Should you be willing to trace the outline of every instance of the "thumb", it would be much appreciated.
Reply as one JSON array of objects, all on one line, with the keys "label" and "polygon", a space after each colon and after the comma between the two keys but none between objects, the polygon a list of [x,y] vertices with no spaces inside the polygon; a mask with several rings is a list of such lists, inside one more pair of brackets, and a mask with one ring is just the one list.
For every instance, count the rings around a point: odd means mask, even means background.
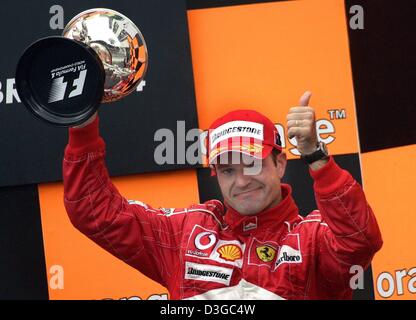
[{"label": "thumb", "polygon": [[302,106],[307,106],[309,105],[309,101],[311,97],[312,93],[310,91],[306,91],[302,96],[300,99],[299,105]]}]

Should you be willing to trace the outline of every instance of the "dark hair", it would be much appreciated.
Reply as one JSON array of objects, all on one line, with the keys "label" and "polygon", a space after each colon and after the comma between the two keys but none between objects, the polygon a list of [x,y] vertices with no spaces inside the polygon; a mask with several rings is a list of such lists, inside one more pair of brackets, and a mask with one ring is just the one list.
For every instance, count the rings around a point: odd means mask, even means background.
[{"label": "dark hair", "polygon": [[282,152],[277,149],[273,148],[272,151],[272,159],[276,167],[277,165],[277,158],[276,160],[277,156]]}]

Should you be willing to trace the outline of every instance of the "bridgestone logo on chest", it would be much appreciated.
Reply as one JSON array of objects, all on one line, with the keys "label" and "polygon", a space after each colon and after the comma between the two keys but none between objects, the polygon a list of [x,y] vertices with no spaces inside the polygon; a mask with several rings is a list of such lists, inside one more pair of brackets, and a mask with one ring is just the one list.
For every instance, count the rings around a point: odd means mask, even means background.
[{"label": "bridgestone logo on chest", "polygon": [[226,274],[213,271],[203,271],[195,269],[194,270],[191,266],[188,270],[188,274],[191,275],[198,275],[206,277],[213,277],[228,280],[230,276],[229,274]]},{"label": "bridgestone logo on chest", "polygon": [[185,279],[192,280],[212,282],[215,282],[227,285],[229,285],[233,271],[233,269],[211,265],[207,265],[189,262],[186,262],[185,267]]}]

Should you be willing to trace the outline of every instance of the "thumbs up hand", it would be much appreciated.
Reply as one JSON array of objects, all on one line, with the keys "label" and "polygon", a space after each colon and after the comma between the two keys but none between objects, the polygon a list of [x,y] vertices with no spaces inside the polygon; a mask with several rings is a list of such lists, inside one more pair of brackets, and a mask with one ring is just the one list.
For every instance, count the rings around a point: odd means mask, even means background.
[{"label": "thumbs up hand", "polygon": [[308,106],[311,95],[312,92],[306,91],[300,99],[299,106],[293,107],[289,111],[287,117],[287,134],[290,139],[295,137],[297,142],[297,148],[301,154],[305,155],[313,153],[317,147],[318,139],[316,129],[315,111],[312,107]]}]

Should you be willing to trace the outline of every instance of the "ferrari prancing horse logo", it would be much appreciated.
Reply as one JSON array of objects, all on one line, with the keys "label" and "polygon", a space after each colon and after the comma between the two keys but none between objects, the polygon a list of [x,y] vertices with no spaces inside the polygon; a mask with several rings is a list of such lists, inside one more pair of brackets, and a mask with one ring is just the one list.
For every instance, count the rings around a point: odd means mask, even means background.
[{"label": "ferrari prancing horse logo", "polygon": [[258,246],[256,249],[257,257],[264,262],[271,262],[274,258],[276,254],[276,250],[272,247],[270,246],[264,245],[262,246]]}]

